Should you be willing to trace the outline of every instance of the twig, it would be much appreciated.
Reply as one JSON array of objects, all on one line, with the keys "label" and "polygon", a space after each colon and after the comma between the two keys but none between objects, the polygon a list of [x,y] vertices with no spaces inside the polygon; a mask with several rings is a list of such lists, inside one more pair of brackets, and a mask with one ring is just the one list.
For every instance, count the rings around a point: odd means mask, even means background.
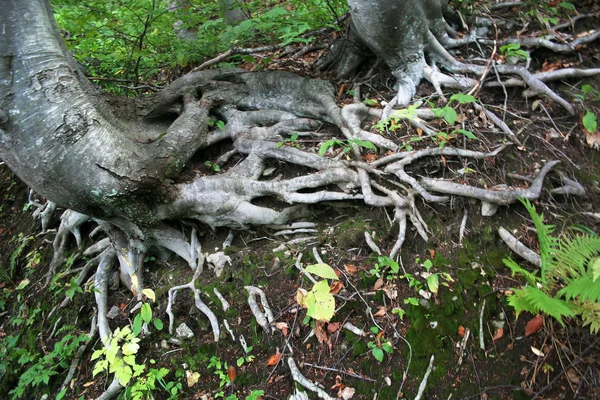
[{"label": "twig", "polygon": [[365,377],[362,376],[354,373],[343,370],[327,367],[320,366],[313,364],[308,363],[304,363],[304,365],[313,368],[344,374],[354,378],[366,381],[373,382],[377,382],[376,380],[371,378]]},{"label": "twig", "polygon": [[434,355],[432,355],[430,359],[429,365],[421,382],[419,386],[418,392],[416,398],[415,396],[415,400],[420,400],[422,397],[425,390],[430,373],[432,372],[434,359]]},{"label": "twig", "polygon": [[479,324],[479,336],[480,348],[481,350],[485,350],[484,332],[483,327],[483,317],[486,304],[486,299],[484,299],[482,305],[480,313]]}]

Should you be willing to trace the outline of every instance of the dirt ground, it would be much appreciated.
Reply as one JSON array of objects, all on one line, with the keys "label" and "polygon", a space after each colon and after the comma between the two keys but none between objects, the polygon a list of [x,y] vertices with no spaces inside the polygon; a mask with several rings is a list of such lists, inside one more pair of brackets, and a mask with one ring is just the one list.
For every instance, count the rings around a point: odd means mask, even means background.
[{"label": "dirt ground", "polygon": [[[146,267],[146,285],[158,294],[154,314],[166,327],[143,338],[137,357],[138,362],[155,361],[153,368],[166,367],[170,372],[166,380],[181,383],[180,399],[208,399],[235,394],[242,399],[254,390],[263,390],[265,399],[288,398],[294,385],[286,359],[292,356],[305,376],[334,396],[346,387],[355,389],[354,399],[414,398],[431,359],[435,356],[424,399],[600,399],[600,342],[575,320],[567,320],[564,326],[545,316],[538,332],[525,337],[525,325],[535,316],[526,314],[516,317],[506,298],[511,289],[524,283],[511,275],[502,260],[512,255],[496,233],[501,225],[536,250],[536,235],[525,209],[519,204],[503,207],[493,217],[481,217],[479,202],[458,198],[445,205],[418,204],[431,231],[429,243],[424,241],[413,231],[409,231],[399,262],[401,271],[390,279],[379,280],[373,269],[381,262],[365,242],[364,231],[375,233],[375,241],[385,254],[392,248],[396,236],[386,210],[372,209],[358,203],[323,204],[312,208],[310,220],[317,225],[306,242],[277,248],[298,235],[277,234],[277,229],[258,227],[236,233],[232,245],[224,251],[232,260],[219,278],[206,269],[198,282],[206,304],[253,348],[246,354],[225,330],[216,344],[207,319],[194,308],[192,294],[181,291],[174,308],[175,326],[185,322],[196,335],[180,344],[168,343],[167,289],[188,282],[194,273],[174,256],[164,261],[159,254],[150,254]],[[587,146],[580,115],[570,116],[555,104],[523,99],[518,89],[482,91],[481,104],[495,105],[522,142],[497,156],[480,161],[432,159],[412,167],[411,174],[450,178],[466,167],[463,183],[489,187],[499,184],[524,187],[528,184],[508,174],[533,177],[547,160],[561,160],[560,166],[546,179],[544,191],[536,206],[560,232],[573,232],[584,227],[599,234],[600,222],[582,213],[600,213],[600,152]],[[46,289],[41,286],[52,251],[53,231],[43,233],[27,205],[28,189],[4,165],[0,166],[0,268],[9,273],[0,280],[0,340],[20,333],[20,346],[42,355],[49,353],[62,334],[60,327],[65,326],[74,333],[87,333],[95,307],[93,291],[76,292],[69,306],[55,309],[63,300],[72,275],[65,271]],[[335,297],[336,314],[329,324],[305,323],[306,312],[296,303],[296,290],[313,286],[294,265],[301,253],[303,266],[317,262],[313,249],[338,272],[341,285]],[[92,375],[94,363],[86,351],[65,398],[95,398],[110,383],[104,374]],[[567,57],[543,50],[532,53],[532,69],[540,70],[550,63],[588,67],[599,65],[599,41]],[[480,141],[453,140],[452,145],[487,151],[507,138],[493,131],[471,110],[465,110],[465,128],[477,133]],[[246,285],[263,288],[280,328],[264,332],[248,308]],[[132,323],[130,311],[137,302],[126,289],[111,291],[109,308],[116,305],[120,311],[111,322],[112,329]],[[10,372],[6,346],[0,348],[0,397],[4,398],[20,377]],[[561,182],[558,171],[583,184],[587,195],[580,197],[554,195],[549,192]],[[220,248],[230,231],[203,229],[201,240],[203,251],[211,253]],[[312,74],[307,68],[315,54],[293,61],[275,58],[269,68]],[[379,103],[391,97],[384,70],[364,96]],[[417,290],[426,287],[426,260],[441,281],[439,293],[426,300]],[[234,384],[224,384],[216,368],[209,368],[213,356],[236,368]],[[68,368],[62,367],[40,391],[55,394]],[[600,79],[552,85],[559,91],[568,91],[585,83],[600,88]],[[89,224],[80,250],[73,243],[68,254],[77,254],[93,242],[87,236],[94,226]],[[213,154],[197,155],[198,164],[189,168],[213,174],[203,162]],[[345,82],[338,85],[341,103],[352,101]],[[393,138],[418,136],[413,128],[403,127]],[[231,305],[225,312],[212,289],[217,288]],[[393,350],[378,361],[374,355],[389,342]],[[459,244],[459,231],[464,215],[468,214],[465,238]],[[434,90],[423,82],[417,96],[429,97]],[[342,327],[348,322],[367,333],[362,337]],[[199,373],[198,383],[190,386],[185,373]],[[295,173],[274,162],[279,174]],[[169,398],[162,390],[153,392],[156,399]],[[23,290],[15,289],[25,278],[31,282]],[[238,358],[253,355],[254,359],[238,365]],[[416,140],[414,149],[432,144]],[[70,268],[80,268],[85,260],[80,258]],[[23,315],[24,323],[15,324],[15,315]],[[284,353],[280,361],[272,363],[276,353]],[[599,19],[592,19],[588,25],[599,27]],[[92,347],[101,347],[97,336]],[[300,142],[306,148],[315,144]]]}]

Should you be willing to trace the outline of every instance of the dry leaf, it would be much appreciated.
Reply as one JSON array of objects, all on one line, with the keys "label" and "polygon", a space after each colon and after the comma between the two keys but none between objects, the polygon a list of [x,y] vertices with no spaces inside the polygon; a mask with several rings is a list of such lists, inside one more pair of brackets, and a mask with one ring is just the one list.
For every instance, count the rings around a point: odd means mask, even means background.
[{"label": "dry leaf", "polygon": [[350,274],[353,275],[357,274],[359,269],[354,265],[352,264],[345,264],[344,267],[345,271]]},{"label": "dry leaf", "polygon": [[379,277],[381,278],[378,278],[373,287],[373,290],[377,291],[378,290],[383,286],[384,282],[383,277]]},{"label": "dry leaf", "polygon": [[386,308],[383,306],[381,306],[378,311],[374,314],[374,317],[381,317],[386,315]]},{"label": "dry leaf", "polygon": [[340,324],[339,322],[334,322],[336,323],[328,323],[327,327],[327,331],[330,333],[332,333],[336,332],[339,328]]},{"label": "dry leaf", "polygon": [[95,380],[93,381],[87,382],[83,384],[83,387],[86,388],[95,384],[96,381]]},{"label": "dry leaf", "polygon": [[581,383],[581,379],[577,374],[573,368],[571,368],[566,371],[566,375],[569,380],[570,381],[575,384],[578,385]]},{"label": "dry leaf", "polygon": [[498,328],[495,332],[493,336],[493,340],[495,341],[503,337],[504,331],[504,329],[502,328]]},{"label": "dry leaf", "polygon": [[233,382],[235,380],[237,372],[236,371],[235,367],[232,365],[231,364],[228,368],[228,377],[230,381],[231,382]]},{"label": "dry leaf", "polygon": [[287,336],[289,328],[288,324],[285,322],[278,322],[273,325],[282,332],[285,338]]},{"label": "dry leaf", "polygon": [[541,327],[543,323],[543,319],[542,315],[537,315],[537,316],[533,318],[526,324],[525,331],[525,336],[529,336],[537,332]]},{"label": "dry leaf", "polygon": [[340,375],[337,375],[335,379],[336,381],[335,385],[332,386],[331,389],[343,389],[345,386],[342,381],[342,379]]},{"label": "dry leaf", "polygon": [[267,366],[274,366],[278,364],[282,356],[282,354],[278,352],[277,353],[271,356],[268,361],[266,365]]},{"label": "dry leaf", "polygon": [[334,281],[330,286],[330,293],[334,295],[339,293],[344,287],[343,283],[340,281]]},{"label": "dry leaf", "polygon": [[326,321],[316,321],[315,319],[314,324],[314,328],[315,334],[319,343],[324,343],[328,341],[327,335],[324,329],[323,330],[325,322]]},{"label": "dry leaf", "polygon": [[430,255],[430,259],[433,260],[435,257],[436,252],[435,249],[430,249],[429,251]]},{"label": "dry leaf", "polygon": [[378,158],[379,157],[375,154],[366,154],[362,157],[365,162],[369,163],[377,160]]},{"label": "dry leaf", "polygon": [[598,150],[600,150],[600,133],[598,132],[591,134],[593,133],[587,133],[586,131],[586,143],[592,148]]},{"label": "dry leaf", "polygon": [[464,337],[465,333],[465,329],[463,325],[459,326],[458,330],[458,334],[462,337]]},{"label": "dry leaf", "polygon": [[533,346],[530,346],[531,349],[534,354],[539,357],[543,357],[544,355],[544,353],[540,350]]},{"label": "dry leaf", "polygon": [[346,387],[341,390],[339,390],[337,396],[342,399],[345,400],[353,399],[352,398],[355,393],[355,389],[350,387]]},{"label": "dry leaf", "polygon": [[185,372],[186,376],[186,380],[188,387],[192,387],[193,386],[198,382],[200,375],[198,372],[193,372],[189,370],[188,370]]}]

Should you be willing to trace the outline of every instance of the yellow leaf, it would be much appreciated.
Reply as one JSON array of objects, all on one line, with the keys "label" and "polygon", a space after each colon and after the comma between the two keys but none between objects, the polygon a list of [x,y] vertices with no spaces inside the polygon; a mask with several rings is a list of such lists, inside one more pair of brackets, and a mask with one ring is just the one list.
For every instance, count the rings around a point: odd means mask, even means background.
[{"label": "yellow leaf", "polygon": [[200,375],[198,372],[194,372],[187,370],[186,373],[186,379],[188,387],[192,387],[193,386],[198,382]]}]

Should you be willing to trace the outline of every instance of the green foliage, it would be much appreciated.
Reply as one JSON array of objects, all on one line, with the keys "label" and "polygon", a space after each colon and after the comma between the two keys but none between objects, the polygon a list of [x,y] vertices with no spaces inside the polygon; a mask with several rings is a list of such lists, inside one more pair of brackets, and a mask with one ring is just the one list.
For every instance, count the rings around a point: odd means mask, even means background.
[{"label": "green foliage", "polygon": [[[169,373],[168,368],[149,368],[147,373],[137,379],[127,388],[125,398],[135,400],[150,400],[156,398],[152,393],[161,388],[166,393],[169,400],[174,400],[179,399],[182,391],[182,382],[166,381],[165,378]],[[155,364],[155,360],[150,360],[150,364]]]},{"label": "green foliage", "polygon": [[377,150],[376,146],[372,142],[364,140],[358,139],[350,139],[347,143],[338,139],[331,139],[322,143],[319,149],[319,155],[322,156],[331,148],[337,145],[342,146],[344,153],[348,153],[355,147],[361,147],[373,150]]},{"label": "green foliage", "polygon": [[63,371],[68,369],[72,358],[81,344],[90,339],[85,335],[81,335],[67,334],[58,342],[54,346],[51,352],[42,357],[36,352],[32,352],[24,348],[17,348],[16,345],[20,336],[14,337],[10,336],[4,339],[0,345],[2,352],[2,362],[0,362],[0,371],[12,364],[11,361],[15,361],[21,371],[17,386],[8,392],[12,399],[22,398],[29,391],[42,385],[49,386],[51,378]]},{"label": "green foliage", "polygon": [[584,234],[573,236],[553,237],[554,227],[543,223],[543,215],[537,213],[534,206],[527,200],[522,200],[532,219],[538,235],[540,250],[541,263],[540,274],[529,272],[510,259],[503,260],[506,266],[511,269],[513,275],[518,274],[525,277],[529,285],[515,290],[513,295],[508,298],[508,302],[515,310],[517,315],[524,311],[535,313],[543,312],[555,318],[560,324],[564,325],[563,318],[577,316],[582,318],[584,325],[589,325],[592,333],[600,332],[600,272],[600,236],[596,235]]},{"label": "green foliage", "polygon": [[21,232],[16,239],[19,243],[18,245],[12,253],[9,260],[9,274],[11,279],[13,278],[16,270],[18,259],[21,256],[25,249],[34,238],[33,236],[24,236]]},{"label": "green foliage", "polygon": [[328,264],[316,264],[305,267],[307,272],[312,273],[325,279],[314,284],[312,289],[308,292],[303,289],[299,289],[297,295],[297,301],[302,307],[307,308],[307,316],[319,321],[330,321],[334,314],[335,308],[335,300],[333,296],[330,292],[330,287],[326,279],[339,280],[333,269]]},{"label": "green foliage", "polygon": [[530,58],[529,52],[521,49],[521,45],[517,43],[510,43],[506,45],[500,46],[500,51],[502,55],[506,58],[513,57],[526,60]]},{"label": "green foliage", "polygon": [[588,109],[586,113],[582,119],[582,122],[585,129],[590,133],[595,133],[597,130],[598,125],[597,122],[597,118],[595,114],[596,113],[594,113]]},{"label": "green foliage", "polygon": [[376,326],[371,327],[371,331],[375,336],[375,340],[367,342],[367,347],[371,349],[371,353],[378,362],[382,362],[385,354],[393,354],[393,347],[390,341],[384,338],[384,332],[379,330]]},{"label": "green foliage", "polygon": [[69,48],[79,63],[85,67],[86,75],[91,76],[123,80],[126,85],[109,84],[108,89],[117,92],[123,92],[123,86],[137,85],[138,81],[162,84],[169,75],[161,73],[163,69],[183,67],[203,61],[234,46],[247,47],[278,43],[285,45],[296,42],[305,43],[312,41],[314,37],[305,35],[308,31],[330,26],[338,18],[347,12],[346,2],[341,0],[293,0],[276,4],[257,0],[240,3],[244,14],[250,18],[233,25],[225,22],[223,4],[221,0],[189,0],[181,7],[169,10],[165,1],[147,0],[51,0],[58,26]]},{"label": "green foliage", "polygon": [[139,349],[139,340],[128,326],[121,328],[117,328],[110,338],[102,340],[106,344],[100,349],[95,351],[92,355],[91,360],[98,360],[94,366],[93,377],[102,372],[114,373],[119,382],[123,386],[127,386],[133,377],[138,377],[144,372],[145,366],[137,364],[135,359],[135,355]]}]

